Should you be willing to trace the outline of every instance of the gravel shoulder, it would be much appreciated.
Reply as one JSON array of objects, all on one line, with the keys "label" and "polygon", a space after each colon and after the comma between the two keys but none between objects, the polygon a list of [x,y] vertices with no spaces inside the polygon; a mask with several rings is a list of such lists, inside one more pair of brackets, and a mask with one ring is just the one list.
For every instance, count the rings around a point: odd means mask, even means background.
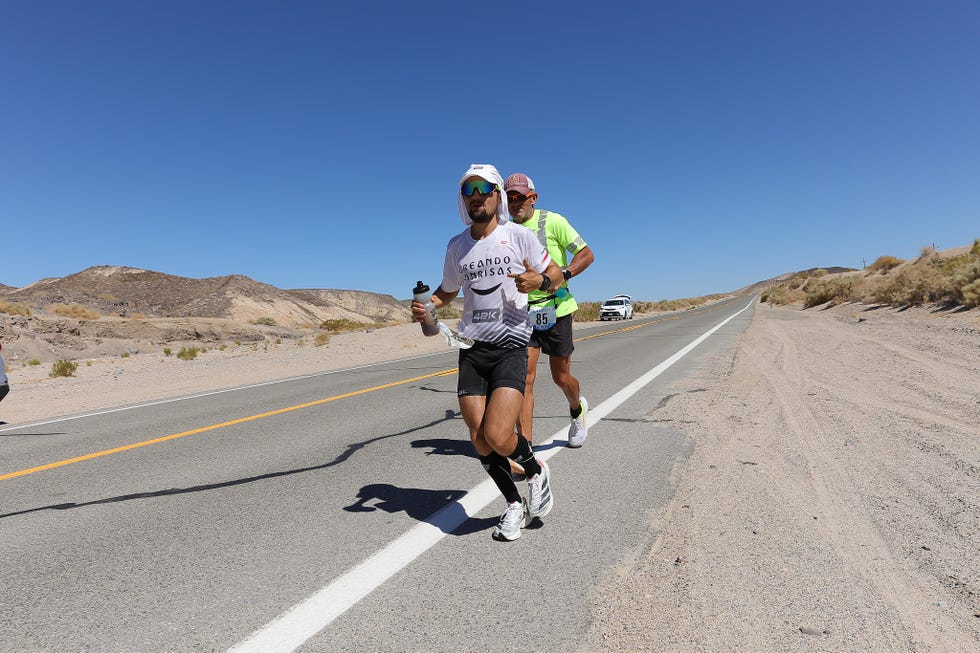
[{"label": "gravel shoulder", "polygon": [[716,358],[651,417],[685,431],[695,440],[691,456],[677,466],[674,499],[651,525],[653,548],[625,562],[595,591],[586,651],[980,651],[980,384],[980,316],[976,310],[956,315],[855,306],[803,311],[759,305],[752,323],[730,354]]}]

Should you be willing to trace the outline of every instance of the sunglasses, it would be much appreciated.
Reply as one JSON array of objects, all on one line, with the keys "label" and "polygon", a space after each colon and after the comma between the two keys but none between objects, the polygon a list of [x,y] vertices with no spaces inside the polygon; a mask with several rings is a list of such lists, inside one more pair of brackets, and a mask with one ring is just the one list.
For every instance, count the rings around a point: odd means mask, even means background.
[{"label": "sunglasses", "polygon": [[521,194],[515,191],[507,192],[507,197],[509,202],[515,202],[520,203],[526,201],[528,197],[527,195]]},{"label": "sunglasses", "polygon": [[487,195],[499,189],[495,184],[481,179],[465,181],[461,187],[461,192],[463,196],[470,197],[476,192],[482,195]]}]

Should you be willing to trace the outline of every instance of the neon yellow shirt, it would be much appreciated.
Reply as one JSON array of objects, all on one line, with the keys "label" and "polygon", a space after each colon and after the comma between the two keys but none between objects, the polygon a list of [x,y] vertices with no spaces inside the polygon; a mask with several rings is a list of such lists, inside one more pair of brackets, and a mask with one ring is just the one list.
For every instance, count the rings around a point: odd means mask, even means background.
[{"label": "neon yellow shirt", "polygon": [[[524,223],[516,223],[528,228],[535,233],[540,243],[545,246],[553,261],[561,268],[566,268],[569,258],[587,246],[585,242],[564,216],[550,211],[536,209],[531,217]],[[556,316],[561,317],[575,312],[578,307],[565,281],[561,287],[569,291],[563,297],[550,300],[556,302]],[[556,287],[547,292],[535,290],[528,293],[528,302],[531,307],[548,304],[541,299],[556,293]]]}]

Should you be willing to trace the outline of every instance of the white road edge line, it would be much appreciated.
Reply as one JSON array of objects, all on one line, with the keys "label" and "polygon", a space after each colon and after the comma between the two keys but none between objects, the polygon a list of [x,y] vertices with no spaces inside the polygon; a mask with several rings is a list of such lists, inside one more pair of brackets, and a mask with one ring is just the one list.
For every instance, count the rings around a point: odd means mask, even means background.
[{"label": "white road edge line", "polygon": [[[497,498],[498,491],[492,480],[487,479],[470,490],[459,500],[443,508],[423,522],[418,524],[383,548],[302,602],[294,606],[230,649],[230,653],[288,653],[296,649],[414,560]],[[669,368],[723,326],[753,305],[752,301],[596,407],[590,408],[588,422],[592,426]],[[546,461],[558,452],[561,448],[546,448],[537,455]],[[564,427],[541,445],[547,445],[560,436],[567,437],[568,427]]]}]

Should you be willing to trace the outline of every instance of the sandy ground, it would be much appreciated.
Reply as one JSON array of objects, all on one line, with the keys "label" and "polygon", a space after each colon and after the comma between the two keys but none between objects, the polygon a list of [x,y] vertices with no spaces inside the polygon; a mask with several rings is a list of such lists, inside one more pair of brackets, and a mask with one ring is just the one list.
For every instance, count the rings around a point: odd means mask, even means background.
[{"label": "sandy ground", "polygon": [[[687,433],[695,442],[690,457],[675,468],[673,499],[650,525],[653,547],[630,556],[595,590],[584,651],[980,651],[980,314],[976,310],[956,315],[850,306],[804,312],[761,305],[733,351],[715,358],[650,417]],[[333,337],[328,347],[314,347],[312,341],[212,349],[192,362],[150,353],[81,363],[75,378],[48,379],[49,366],[7,365],[13,390],[0,406],[0,419],[12,425],[85,411],[359,365],[446,349],[441,338],[422,339],[415,324]]]},{"label": "sandy ground", "polygon": [[718,358],[650,417],[686,432],[695,440],[692,455],[676,469],[675,495],[663,514],[652,524],[654,545],[617,569],[593,597],[589,640],[583,651],[980,651],[980,313],[939,316],[924,310],[902,312],[854,306],[804,312],[761,306],[733,353]]}]

